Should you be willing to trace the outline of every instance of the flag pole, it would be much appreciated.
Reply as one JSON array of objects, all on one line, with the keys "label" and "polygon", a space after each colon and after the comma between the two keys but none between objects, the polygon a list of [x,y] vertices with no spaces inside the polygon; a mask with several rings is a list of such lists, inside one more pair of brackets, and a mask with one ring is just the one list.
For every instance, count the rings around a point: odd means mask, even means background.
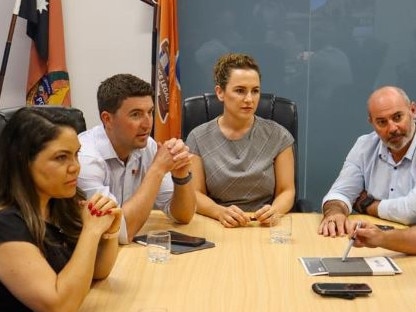
[{"label": "flag pole", "polygon": [[153,14],[152,45],[152,49],[151,62],[152,66],[151,77],[151,84],[154,90],[156,90],[156,70],[157,48],[157,9],[158,3],[154,0],[140,0],[153,7]]},{"label": "flag pole", "polygon": [[12,16],[7,39],[3,56],[0,72],[0,97],[1,97],[4,79],[5,79],[5,75],[11,46],[16,22],[18,16],[21,3],[21,0],[16,0]]}]

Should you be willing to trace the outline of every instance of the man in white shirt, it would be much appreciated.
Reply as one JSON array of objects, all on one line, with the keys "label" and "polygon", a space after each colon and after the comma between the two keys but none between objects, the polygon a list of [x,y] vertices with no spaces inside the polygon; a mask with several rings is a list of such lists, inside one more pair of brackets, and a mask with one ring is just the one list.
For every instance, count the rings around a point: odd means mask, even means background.
[{"label": "man in white shirt", "polygon": [[375,131],[369,134],[361,136],[350,151],[345,161],[341,172],[322,202],[323,218],[318,230],[319,234],[332,237],[345,235],[350,228],[347,216],[351,213],[353,209],[362,214],[366,214],[405,224],[416,224],[416,153],[415,124],[416,108],[403,90],[392,86],[387,86],[374,91],[368,99],[368,119]]},{"label": "man in white shirt", "polygon": [[131,242],[134,236],[146,221],[153,207],[163,210],[170,218],[180,223],[189,223],[195,213],[195,193],[191,181],[190,163],[191,155],[188,148],[181,139],[172,138],[163,143],[156,143],[150,136],[153,124],[153,117],[154,105],[152,98],[153,90],[150,84],[130,74],[118,74],[107,79],[99,86],[97,94],[98,107],[102,124],[80,134],[81,149],[79,155],[81,170],[78,180],[78,185],[89,195],[99,192],[112,197],[122,206],[124,216],[120,231],[119,242],[123,244]]}]

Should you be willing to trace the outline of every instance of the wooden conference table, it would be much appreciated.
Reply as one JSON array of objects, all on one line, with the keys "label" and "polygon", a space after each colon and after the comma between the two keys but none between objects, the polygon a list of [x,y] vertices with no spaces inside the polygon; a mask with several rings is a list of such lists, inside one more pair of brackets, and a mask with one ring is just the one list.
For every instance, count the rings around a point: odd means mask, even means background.
[{"label": "wooden conference table", "polygon": [[[217,221],[197,214],[189,225],[178,225],[173,223],[159,211],[153,211],[141,234],[153,229],[174,229],[181,232],[197,236],[201,236],[215,243],[217,247],[179,255],[173,255],[167,264],[148,263],[145,247],[134,243],[120,247],[117,261],[109,277],[105,280],[94,283],[80,310],[85,311],[132,312],[151,307],[164,307],[170,312],[204,311],[251,312],[286,311],[367,311],[416,311],[416,258],[379,248],[352,248],[349,256],[392,256],[404,273],[393,276],[364,276],[346,277],[308,276],[297,257],[317,257],[342,256],[347,244],[347,238],[325,238],[316,233],[321,218],[321,214],[293,214],[293,227],[292,242],[287,245],[277,245],[269,243],[269,229],[254,223],[247,227],[230,229],[224,227]],[[310,289],[313,282],[366,282],[372,287],[373,293],[368,297],[360,297],[353,300],[319,296]],[[360,217],[381,223],[390,224],[367,216]]]}]

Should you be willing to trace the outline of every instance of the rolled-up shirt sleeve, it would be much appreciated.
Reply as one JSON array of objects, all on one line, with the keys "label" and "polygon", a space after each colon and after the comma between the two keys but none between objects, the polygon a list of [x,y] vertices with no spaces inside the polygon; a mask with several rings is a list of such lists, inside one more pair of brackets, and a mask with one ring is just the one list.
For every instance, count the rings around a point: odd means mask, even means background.
[{"label": "rolled-up shirt sleeve", "polygon": [[164,177],[161,184],[155,203],[155,207],[161,210],[173,220],[176,221],[174,217],[172,215],[170,210],[170,206],[172,199],[173,191],[174,187],[170,172],[168,172]]},{"label": "rolled-up shirt sleeve", "polygon": [[411,225],[416,224],[416,188],[413,188],[407,196],[403,196],[398,198],[389,199],[385,199],[380,202],[378,208],[378,214],[380,218],[393,221],[407,225]]},{"label": "rolled-up shirt sleeve", "polygon": [[364,165],[361,158],[362,153],[357,152],[363,147],[359,139],[355,144],[348,154],[339,175],[327,194],[324,197],[322,201],[322,208],[324,203],[330,200],[339,200],[344,202],[347,206],[351,214],[352,209],[352,205],[360,193],[365,187],[365,182]]}]

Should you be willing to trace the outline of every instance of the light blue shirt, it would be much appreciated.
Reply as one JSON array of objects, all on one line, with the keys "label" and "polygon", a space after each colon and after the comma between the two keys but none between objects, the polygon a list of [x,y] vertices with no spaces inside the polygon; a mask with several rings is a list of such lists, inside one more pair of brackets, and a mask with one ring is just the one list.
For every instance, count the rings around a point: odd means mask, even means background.
[{"label": "light blue shirt", "polygon": [[380,218],[397,222],[408,225],[416,223],[416,159],[415,155],[416,143],[416,137],[415,135],[408,150],[402,160],[397,163],[393,160],[392,156],[388,149],[383,143],[375,132],[359,137],[352,149],[350,151],[345,161],[342,169],[338,177],[325,197],[323,198],[322,205],[327,201],[332,200],[340,200],[346,203],[351,213],[352,205],[361,192],[365,190],[379,200],[381,200],[378,207],[378,214]]},{"label": "light blue shirt", "polygon": [[[110,197],[121,205],[130,198],[141,184],[143,179],[152,163],[157,151],[157,143],[151,138],[148,139],[146,148],[137,149],[132,152],[126,164],[119,159],[111,143],[106,134],[103,126],[99,125],[78,135],[81,144],[81,148],[78,156],[81,167],[81,169],[78,179],[78,185],[86,194],[88,198],[97,192]],[[170,218],[174,219],[170,213],[170,205],[174,188],[170,172],[164,176],[153,207],[163,210]],[[123,218],[119,243],[126,243],[125,222]]]}]

